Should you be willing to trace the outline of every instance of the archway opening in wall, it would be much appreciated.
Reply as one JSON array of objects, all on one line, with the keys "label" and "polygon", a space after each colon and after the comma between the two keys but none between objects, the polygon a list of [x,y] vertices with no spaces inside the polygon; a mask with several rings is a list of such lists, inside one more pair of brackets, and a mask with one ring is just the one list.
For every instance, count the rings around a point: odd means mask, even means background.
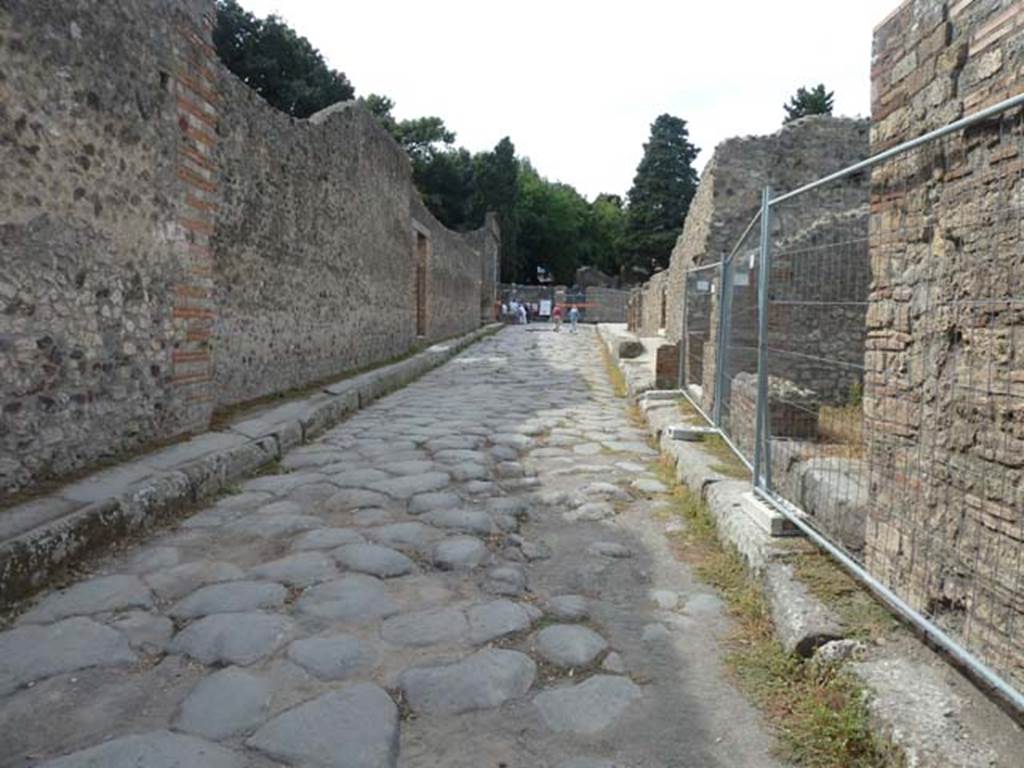
[{"label": "archway opening in wall", "polygon": [[425,337],[427,333],[427,266],[429,246],[428,239],[422,232],[416,232],[416,252],[415,259],[416,279],[415,283],[416,299],[416,333],[418,337]]}]

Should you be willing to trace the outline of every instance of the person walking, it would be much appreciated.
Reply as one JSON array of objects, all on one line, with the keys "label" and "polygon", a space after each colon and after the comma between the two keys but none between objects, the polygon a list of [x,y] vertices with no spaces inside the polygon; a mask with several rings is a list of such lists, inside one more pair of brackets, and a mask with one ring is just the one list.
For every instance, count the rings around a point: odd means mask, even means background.
[{"label": "person walking", "polygon": [[571,326],[570,333],[577,333],[577,326],[579,318],[579,310],[575,304],[569,309],[568,317]]},{"label": "person walking", "polygon": [[556,305],[552,311],[552,319],[554,326],[553,330],[559,333],[562,322],[562,310],[560,306]]}]

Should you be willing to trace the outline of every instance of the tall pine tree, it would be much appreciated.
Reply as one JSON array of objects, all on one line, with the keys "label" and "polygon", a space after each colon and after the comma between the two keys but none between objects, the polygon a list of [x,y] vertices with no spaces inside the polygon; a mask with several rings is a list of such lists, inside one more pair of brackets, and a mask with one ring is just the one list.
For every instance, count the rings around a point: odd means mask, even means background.
[{"label": "tall pine tree", "polygon": [[482,222],[486,211],[496,211],[502,237],[500,260],[501,281],[508,282],[526,279],[525,268],[516,245],[517,224],[515,212],[519,189],[518,184],[519,162],[515,155],[515,147],[509,137],[505,137],[495,147],[493,151],[479,154],[475,159],[476,197],[474,208],[474,220]]},{"label": "tall pine tree", "polygon": [[644,145],[644,153],[628,196],[629,200],[626,240],[632,264],[647,270],[668,265],[670,255],[697,187],[698,177],[692,165],[699,151],[690,141],[685,120],[663,113],[652,123],[649,141]]}]

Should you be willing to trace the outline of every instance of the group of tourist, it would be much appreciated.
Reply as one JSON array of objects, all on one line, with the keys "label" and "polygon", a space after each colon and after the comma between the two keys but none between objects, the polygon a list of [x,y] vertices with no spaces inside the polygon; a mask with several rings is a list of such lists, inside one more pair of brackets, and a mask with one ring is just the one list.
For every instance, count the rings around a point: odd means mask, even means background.
[{"label": "group of tourist", "polygon": [[[539,307],[536,303],[532,304],[521,302],[514,298],[507,302],[501,302],[501,315],[503,319],[519,324],[527,324],[539,317]],[[563,308],[556,304],[551,311],[550,318],[554,325],[553,331],[559,332],[563,321]],[[580,315],[578,307],[573,303],[567,314],[567,318],[570,324],[570,332],[576,333]]]}]

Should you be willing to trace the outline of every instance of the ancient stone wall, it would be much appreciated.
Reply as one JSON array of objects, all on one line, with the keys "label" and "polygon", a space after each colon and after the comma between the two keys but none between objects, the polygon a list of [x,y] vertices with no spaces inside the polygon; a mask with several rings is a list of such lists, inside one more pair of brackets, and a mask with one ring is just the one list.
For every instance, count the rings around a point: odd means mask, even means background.
[{"label": "ancient stone wall", "polygon": [[[210,45],[214,5],[208,0],[125,0],[99,4],[86,0],[10,0],[0,8],[0,494],[10,492],[179,435],[206,429],[215,408],[298,387],[406,352],[417,337],[416,238],[411,206],[421,209],[403,151],[360,106],[340,105],[308,120],[295,120],[272,109],[221,65]],[[497,228],[493,219],[478,233],[452,234],[422,212],[416,219],[429,235],[431,257],[425,274],[428,340],[473,329],[492,302]]]},{"label": "ancient stone wall", "polygon": [[181,127],[190,72],[204,57],[191,38],[203,35],[203,18],[184,5],[156,2],[123,2],[119,13],[105,12],[85,0],[12,0],[0,6],[0,370],[0,492],[21,488],[41,477],[64,474],[112,454],[193,429],[209,418],[205,354],[189,339],[191,315],[203,315],[201,269],[189,253],[193,222],[182,176],[189,172],[183,152],[191,146]]},{"label": "ancient stone wall", "polygon": [[[872,474],[866,548],[868,567],[915,606],[930,613],[997,669],[1024,686],[1024,604],[1022,600],[1024,532],[1024,249],[1020,224],[1024,169],[1024,117],[1019,110],[931,144],[876,168],[871,177],[871,253],[873,276],[867,327],[865,411]],[[904,4],[875,31],[873,71],[873,150],[880,151],[1020,92],[1024,81],[1024,5],[1014,0],[913,0]]]}]

